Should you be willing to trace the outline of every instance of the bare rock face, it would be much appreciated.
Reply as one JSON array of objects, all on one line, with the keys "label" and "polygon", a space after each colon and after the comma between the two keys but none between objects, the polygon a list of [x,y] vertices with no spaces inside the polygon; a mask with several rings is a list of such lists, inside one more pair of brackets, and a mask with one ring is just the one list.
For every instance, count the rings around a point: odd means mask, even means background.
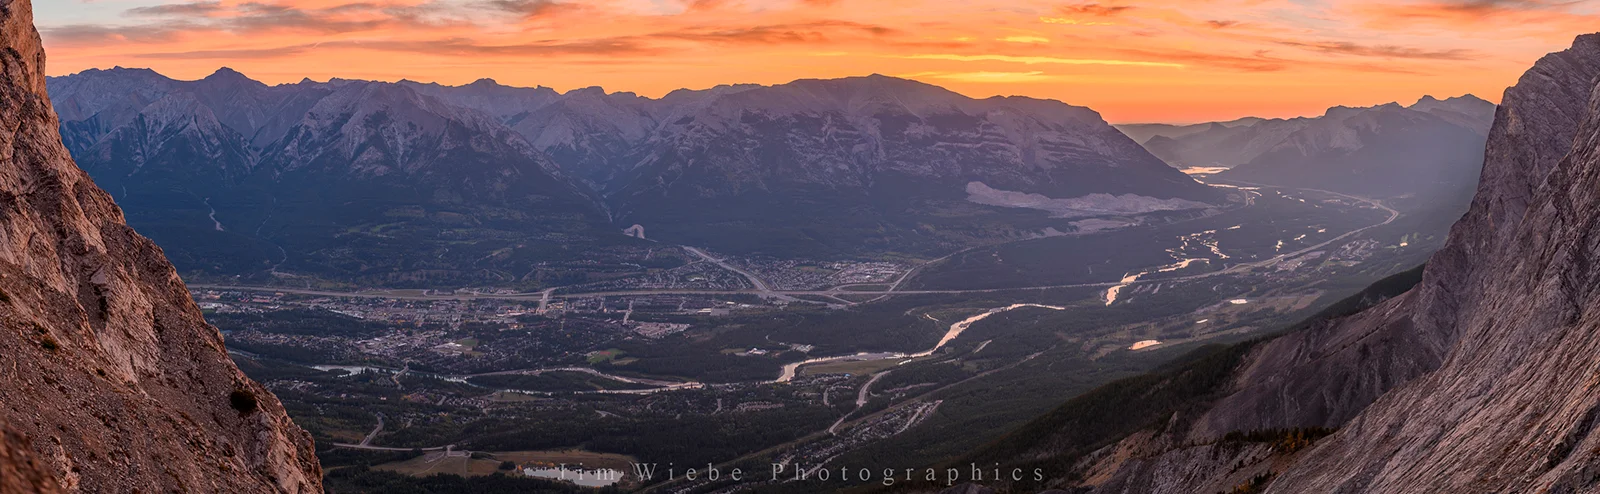
[{"label": "bare rock face", "polygon": [[55,477],[40,464],[25,438],[20,434],[0,423],[0,493],[24,493],[53,494],[63,492]]},{"label": "bare rock face", "polygon": [[[1218,393],[1181,405],[1162,426],[1125,436],[1072,464],[1082,480],[1076,484],[1100,492],[1211,492],[1264,483],[1268,492],[1595,492],[1600,486],[1600,371],[1600,262],[1600,104],[1600,35],[1586,35],[1567,50],[1544,57],[1504,97],[1490,134],[1482,178],[1469,212],[1453,227],[1447,245],[1432,257],[1414,289],[1347,317],[1334,319],[1251,346]],[[1338,430],[1308,446],[1263,448],[1239,434]]]},{"label": "bare rock face", "polygon": [[33,24],[30,0],[0,0],[0,345],[7,357],[0,365],[0,421],[32,442],[26,448],[9,434],[0,451],[0,472],[27,465],[31,456],[48,476],[36,485],[54,483],[67,492],[320,492],[320,471],[309,436],[292,423],[275,397],[242,374],[227,357],[219,333],[207,323],[159,248],[127,227],[120,209],[72,162],[58,131],[59,124],[45,92],[44,54]]},{"label": "bare rock face", "polygon": [[1600,298],[1600,270],[1594,263],[1600,244],[1594,235],[1600,218],[1600,99],[1596,99],[1596,75],[1600,73],[1600,35],[1582,36],[1571,50],[1545,58],[1510,92],[1495,126],[1482,185],[1472,212],[1452,232],[1454,263],[1441,263],[1434,281],[1454,278],[1444,269],[1470,269],[1454,296],[1432,298],[1454,304],[1418,307],[1440,326],[1429,330],[1454,342],[1440,367],[1384,396],[1273,483],[1275,492],[1589,492],[1600,488],[1600,434],[1592,434],[1600,410]]}]

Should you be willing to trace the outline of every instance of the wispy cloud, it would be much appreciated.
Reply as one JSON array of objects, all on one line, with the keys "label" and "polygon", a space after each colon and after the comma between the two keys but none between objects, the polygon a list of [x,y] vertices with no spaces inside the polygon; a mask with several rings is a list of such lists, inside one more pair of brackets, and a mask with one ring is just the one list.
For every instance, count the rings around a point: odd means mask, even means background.
[{"label": "wispy cloud", "polygon": [[883,26],[844,21],[825,20],[801,23],[762,25],[732,28],[703,26],[650,34],[646,37],[720,44],[741,44],[746,43],[769,44],[806,43],[825,42],[842,37],[879,37],[897,34],[897,30]]},{"label": "wispy cloud", "polygon": [[1428,50],[1420,48],[1389,45],[1365,45],[1349,42],[1313,42],[1279,41],[1282,45],[1295,47],[1326,54],[1387,58],[1437,60],[1471,60],[1474,51],[1465,49]]},{"label": "wispy cloud", "polygon": [[565,42],[542,42],[511,44],[482,44],[463,38],[409,41],[345,41],[295,45],[269,48],[202,50],[140,54],[138,58],[159,59],[207,59],[224,60],[242,58],[271,58],[301,55],[316,49],[332,50],[353,49],[449,56],[555,56],[578,55],[636,56],[660,53],[662,51],[628,40],[614,39],[585,40]]},{"label": "wispy cloud", "polygon": [[315,45],[296,45],[283,47],[206,50],[198,50],[178,52],[148,53],[134,54],[133,58],[159,60],[255,60],[293,56],[302,54],[316,47]]},{"label": "wispy cloud", "polygon": [[76,24],[42,28],[41,34],[48,44],[73,46],[77,45],[138,44],[163,43],[177,41],[188,33],[205,30],[204,26],[180,23],[140,26],[127,26],[88,24]]},{"label": "wispy cloud", "polygon": [[1112,48],[1113,52],[1134,56],[1149,60],[1181,60],[1188,64],[1246,72],[1275,72],[1285,70],[1293,66],[1293,62],[1288,60],[1271,56],[1268,50],[1257,50],[1247,55],[1241,55],[1207,52],[1177,48],[1160,48],[1156,49],[1138,48]]},{"label": "wispy cloud", "polygon": [[1435,0],[1419,3],[1398,3],[1393,6],[1393,11],[1402,15],[1439,16],[1454,16],[1484,18],[1514,12],[1543,11],[1564,11],[1583,2],[1579,1],[1515,0]]},{"label": "wispy cloud", "polygon": [[1109,26],[1118,25],[1114,22],[1096,21],[1083,21],[1078,19],[1063,17],[1053,17],[1045,16],[1038,19],[1042,22],[1048,24],[1072,25],[1093,26]]},{"label": "wispy cloud", "polygon": [[550,0],[486,0],[484,5],[495,10],[520,15],[531,18],[540,17],[566,11],[574,10],[579,7],[575,4],[567,3]]},{"label": "wispy cloud", "polygon": [[1029,65],[1040,64],[1085,65],[1141,66],[1152,67],[1179,68],[1185,67],[1183,63],[1142,61],[1134,60],[1094,59],[1064,58],[1040,56],[1018,56],[991,54],[979,55],[932,54],[905,55],[903,58],[919,60],[942,60],[968,62],[997,62],[1016,63]]},{"label": "wispy cloud", "polygon": [[987,71],[973,72],[947,72],[930,71],[899,75],[898,77],[923,80],[927,79],[976,83],[1018,83],[1041,82],[1056,80],[1061,78],[1041,71],[1015,72],[991,72]]},{"label": "wispy cloud", "polygon": [[223,10],[221,3],[217,1],[195,1],[197,2],[179,3],[131,8],[125,12],[128,16],[182,16],[209,15]]},{"label": "wispy cloud", "polygon": [[1081,4],[1064,5],[1055,9],[1062,14],[1069,15],[1103,17],[1115,16],[1135,9],[1137,7],[1124,5],[1106,5],[1098,3],[1079,3]]},{"label": "wispy cloud", "polygon": [[[164,39],[183,34],[199,34],[223,32],[246,36],[277,32],[324,35],[395,30],[421,31],[467,24],[465,11],[433,3],[412,4],[365,2],[344,3],[321,7],[300,7],[293,4],[250,1],[228,5],[213,0],[132,8],[124,12],[127,17],[142,22],[137,24],[96,25],[88,24],[47,27],[40,31],[52,42],[72,44],[89,44]],[[497,2],[513,2],[517,0],[497,0]]]},{"label": "wispy cloud", "polygon": [[1033,36],[1018,35],[1014,36],[1008,36],[998,39],[1001,41],[1012,43],[1019,43],[1032,44],[1047,43],[1051,42],[1050,38],[1039,36]]},{"label": "wispy cloud", "polygon": [[960,91],[1058,98],[1093,107],[1115,117],[1139,114],[1146,120],[1183,112],[1235,111],[1274,114],[1320,110],[1334,104],[1410,99],[1425,91],[1496,95],[1537,57],[1566,46],[1573,35],[1600,29],[1600,0],[1037,0],[931,0],[866,2],[840,0],[37,0],[38,19],[57,74],[99,66],[146,64],[171,75],[201,77],[226,64],[276,83],[333,77],[404,78],[462,83],[479,77],[568,88],[598,85],[648,94],[734,82],[776,83],[794,79],[880,73],[906,74]]},{"label": "wispy cloud", "polygon": [[1600,15],[1596,15],[1589,0],[1422,0],[1359,4],[1350,10],[1370,27],[1387,30],[1413,29],[1421,25],[1461,29],[1486,29],[1480,33],[1492,36],[1531,30],[1540,30],[1563,37],[1570,37],[1573,27],[1592,32],[1600,23]]},{"label": "wispy cloud", "polygon": [[1040,21],[1049,24],[1089,26],[1111,26],[1119,24],[1109,19],[1135,10],[1137,7],[1126,5],[1111,5],[1096,3],[1079,3],[1058,6],[1053,9],[1052,15],[1039,16]]}]

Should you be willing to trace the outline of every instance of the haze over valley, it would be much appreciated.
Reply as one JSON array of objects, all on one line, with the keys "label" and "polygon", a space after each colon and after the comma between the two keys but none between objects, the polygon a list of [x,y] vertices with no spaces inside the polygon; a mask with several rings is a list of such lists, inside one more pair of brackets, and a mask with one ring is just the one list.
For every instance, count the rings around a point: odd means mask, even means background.
[{"label": "haze over valley", "polygon": [[[116,68],[48,79],[68,149],[126,210],[130,222],[164,245],[246,371],[267,382],[325,451],[324,465],[370,464],[384,468],[334,481],[350,487],[447,461],[426,452],[447,446],[519,455],[570,447],[625,458],[672,457],[721,462],[780,456],[800,465],[879,456],[918,466],[947,459],[1044,413],[1059,397],[1147,369],[1203,344],[1244,340],[1302,318],[1377,279],[1418,264],[1445,238],[1444,225],[1423,213],[1464,208],[1421,197],[1284,180],[1278,185],[1184,173],[1084,108],[1029,98],[970,99],[928,84],[882,76],[677,91],[658,99],[592,89],[515,88],[484,80],[464,86],[343,80],[267,86],[226,68],[198,81],[177,81],[148,70]],[[722,427],[767,431],[755,442],[722,432],[693,450],[682,448],[686,412]],[[1445,177],[1458,164],[1427,162],[1411,168]],[[1018,386],[1032,390],[1002,407],[985,406]],[[386,460],[359,452],[410,451],[425,453]],[[1382,139],[1398,130],[1361,127],[1365,139]],[[1380,157],[1408,152],[1344,143]],[[1040,379],[1041,368],[1074,368],[1058,378]],[[1431,147],[1483,147],[1466,141],[1420,144]],[[1427,125],[1457,126],[1415,109]],[[639,438],[619,433],[638,428],[663,431]],[[1349,160],[1320,166],[1352,171]]]},{"label": "haze over valley", "polygon": [[[564,68],[577,58],[659,83],[663,67],[635,54],[685,61],[659,43],[714,43],[735,57],[755,39],[774,51],[799,39],[823,49],[856,35],[909,51],[951,51],[882,62],[1042,64],[1031,76],[1073,87],[1129,71],[1183,70],[1200,86],[1225,63],[1241,87],[1263,84],[1262,73],[1304,76],[1300,63],[1387,80],[1429,80],[1428,68],[1490,63],[1480,49],[1280,40],[1233,60],[1192,52],[1179,61],[1115,35],[1095,57],[1061,58],[1054,38],[1007,31],[1008,55],[972,55],[964,49],[990,40],[908,39],[901,28],[820,22],[707,32],[743,2],[688,5],[642,35],[572,41],[567,10],[621,8],[553,2],[337,4],[136,1],[113,23],[88,2],[80,25],[47,24],[41,41],[30,0],[0,3],[0,343],[13,365],[0,365],[0,492],[508,493],[513,492],[1084,492],[1590,492],[1596,488],[1595,373],[1590,230],[1600,146],[1600,33],[1540,59],[1503,95],[1408,94],[1402,102],[1336,106],[1294,119],[1275,113],[1196,124],[1116,123],[1074,98],[975,97],[964,79],[925,70],[637,93],[500,84],[481,61],[531,51]],[[501,30],[449,39],[470,84],[351,79],[263,73],[261,81],[225,66],[188,80],[196,59],[268,67],[272,59],[389,50],[397,72],[427,73],[394,52],[432,60],[434,48],[371,35],[395,21],[428,33],[465,25]],[[1149,5],[1071,4],[1026,19],[1056,28],[1166,38],[1189,9]],[[258,35],[261,48],[138,53],[116,67],[81,70],[86,36],[123,50],[183,43],[198,29],[223,41]],[[1252,17],[1185,24],[1244,44],[1286,20]],[[274,35],[320,25],[326,45],[269,50]],[[72,55],[74,73],[46,71],[48,44]],[[478,37],[534,33],[548,40],[484,45]],[[760,11],[837,11],[833,1]],[[477,15],[486,9],[522,19],[513,26]],[[1091,91],[1081,96],[1126,111],[1127,104]],[[1568,4],[1540,12],[1580,15]],[[1271,107],[1242,104],[1230,116]]]},{"label": "haze over valley", "polygon": [[131,220],[166,245],[182,269],[205,275],[239,276],[264,284],[287,272],[337,282],[395,286],[497,285],[531,289],[563,284],[591,247],[623,257],[651,243],[628,241],[617,232],[639,224],[651,240],[692,245],[732,254],[835,259],[889,253],[926,257],[989,241],[1074,229],[1053,215],[995,200],[969,198],[968,188],[1068,198],[1105,194],[1117,197],[1080,203],[1070,217],[1200,210],[1229,203],[1226,193],[1202,185],[1165,165],[1084,108],[1025,98],[974,100],[925,84],[882,76],[675,92],[657,101],[593,88],[558,94],[546,88],[510,88],[485,80],[462,87],[357,81],[265,86],[227,69],[199,81],[175,81],[141,69],[112,69],[50,79],[53,100],[62,108],[64,136],[91,174],[134,213]]}]

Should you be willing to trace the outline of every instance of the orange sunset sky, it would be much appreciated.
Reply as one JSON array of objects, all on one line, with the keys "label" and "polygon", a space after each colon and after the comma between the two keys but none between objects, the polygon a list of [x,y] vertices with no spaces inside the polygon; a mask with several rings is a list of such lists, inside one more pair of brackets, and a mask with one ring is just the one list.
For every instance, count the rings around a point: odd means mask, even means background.
[{"label": "orange sunset sky", "polygon": [[1191,122],[1253,116],[1278,117],[1321,114],[1327,106],[1410,102],[1423,95],[1452,96],[1470,92],[1493,101],[1540,55],[1567,47],[1575,35],[1600,30],[1600,1],[1530,0],[1186,0],[1122,1],[778,0],[35,0],[36,19],[50,55],[49,72],[58,76],[90,68],[149,67],[175,78],[194,79],[227,65],[268,84],[334,77],[464,84],[486,76],[508,85],[541,85],[563,90],[593,86],[657,97],[675,88],[704,88],[726,83],[781,83],[800,78],[828,78],[877,73],[920,80],[973,96],[1022,95],[1055,99],[1096,109],[1112,122]]}]

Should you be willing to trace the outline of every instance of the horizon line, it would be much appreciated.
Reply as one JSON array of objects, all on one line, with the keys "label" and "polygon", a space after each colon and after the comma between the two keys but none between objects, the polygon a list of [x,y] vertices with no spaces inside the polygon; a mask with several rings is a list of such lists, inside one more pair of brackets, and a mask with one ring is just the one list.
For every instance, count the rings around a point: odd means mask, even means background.
[{"label": "horizon line", "polygon": [[[974,100],[998,98],[1023,98],[1055,102],[1100,113],[1092,107],[1052,98],[1043,98],[1021,94],[1001,95],[980,98],[941,85],[912,78],[873,72],[869,74],[827,78],[823,77],[804,77],[777,84],[769,84],[742,82],[720,84],[700,89],[684,87],[674,89],[655,97],[644,95],[636,91],[610,91],[599,85],[576,87],[564,90],[542,85],[529,86],[507,85],[491,77],[482,77],[467,83],[452,85],[434,81],[420,81],[405,77],[393,80],[331,77],[322,82],[307,76],[296,82],[267,83],[226,65],[220,65],[204,77],[193,79],[175,78],[151,67],[128,67],[117,65],[110,68],[93,67],[61,75],[46,75],[47,79],[72,77],[91,72],[108,72],[118,70],[147,71],[176,82],[198,82],[225,71],[236,73],[248,80],[270,87],[285,87],[309,83],[318,84],[329,84],[340,81],[396,84],[409,83],[421,85],[434,85],[449,88],[462,88],[486,81],[500,87],[515,89],[546,89],[564,96],[581,90],[598,89],[605,95],[625,95],[658,101],[673,93],[681,91],[700,92],[724,87],[751,86],[770,88],[805,81],[829,81],[876,77],[882,77],[918,83],[934,87]],[[1110,125],[1162,125],[1185,126],[1215,123],[1223,123],[1255,118],[1265,120],[1290,120],[1302,118],[1318,118],[1335,108],[1373,108],[1393,104],[1410,107],[1398,100],[1366,105],[1339,104],[1323,109],[1321,114],[1305,114],[1283,117],[1265,117],[1257,115],[1245,115],[1227,119],[1192,121],[1105,121]],[[1472,97],[1499,106],[1498,102],[1470,93],[1441,97],[1428,93],[1417,97],[1415,103],[1430,97],[1442,101],[1466,97]]]}]

